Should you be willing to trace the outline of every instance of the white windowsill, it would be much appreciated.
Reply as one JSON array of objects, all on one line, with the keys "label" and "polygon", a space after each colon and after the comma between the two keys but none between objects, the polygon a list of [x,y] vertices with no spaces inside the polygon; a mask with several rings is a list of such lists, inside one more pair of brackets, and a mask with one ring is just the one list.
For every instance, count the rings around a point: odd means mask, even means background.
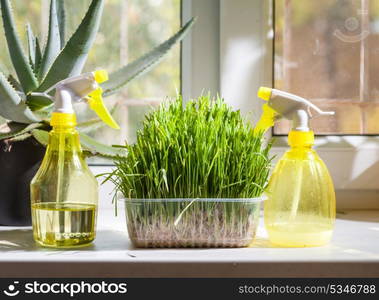
[{"label": "white windowsill", "polygon": [[330,245],[316,248],[273,248],[269,243],[261,222],[253,248],[228,249],[135,249],[128,240],[123,210],[120,205],[119,217],[114,217],[112,208],[108,206],[99,211],[97,238],[91,247],[71,250],[60,250],[39,248],[35,245],[30,228],[20,227],[0,227],[0,277],[192,277],[375,277],[379,276],[379,211],[348,211],[338,215],[334,236]]}]

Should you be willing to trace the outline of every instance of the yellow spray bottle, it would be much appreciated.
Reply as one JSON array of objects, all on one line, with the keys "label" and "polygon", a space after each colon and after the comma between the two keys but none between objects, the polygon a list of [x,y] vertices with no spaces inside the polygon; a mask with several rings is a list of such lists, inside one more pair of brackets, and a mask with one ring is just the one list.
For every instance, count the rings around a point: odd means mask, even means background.
[{"label": "yellow spray bottle", "polygon": [[43,96],[50,97],[48,93],[52,90],[56,90],[53,100],[55,104],[55,110],[52,114],[51,121],[52,130],[49,134],[49,142],[40,168],[31,182],[31,198],[33,233],[35,241],[42,246],[50,247],[67,248],[86,245],[94,240],[95,234],[98,198],[98,183],[85,162],[79,140],[79,135],[76,129],[76,119],[72,104],[85,99],[89,105],[106,124],[113,128],[118,129],[119,127],[107,110],[102,100],[102,91],[99,83],[108,80],[107,71],[100,70],[65,79],[48,90]]},{"label": "yellow spray bottle", "polygon": [[312,147],[314,143],[314,134],[309,125],[309,121],[312,115],[333,115],[335,112],[324,112],[307,100],[298,96],[275,89],[261,87],[258,92],[258,97],[268,102],[263,107],[263,114],[255,129],[257,131],[265,131],[273,125],[275,121],[281,118],[292,120],[292,128],[288,136],[289,149],[278,162],[271,176],[267,190],[268,199],[265,203],[264,208],[265,225],[271,242],[276,245],[288,247],[305,247],[320,246],[329,242],[332,236],[335,218],[335,194],[332,180],[326,166]]}]

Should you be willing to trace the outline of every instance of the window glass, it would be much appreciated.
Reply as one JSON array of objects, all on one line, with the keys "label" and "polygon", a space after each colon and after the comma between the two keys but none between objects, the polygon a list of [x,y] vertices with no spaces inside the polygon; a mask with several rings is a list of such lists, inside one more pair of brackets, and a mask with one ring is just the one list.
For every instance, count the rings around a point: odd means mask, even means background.
[{"label": "window glass", "polygon": [[[298,94],[310,100],[324,110],[334,110],[337,114],[333,117],[320,117],[312,120],[313,129],[319,134],[379,134],[379,82],[376,77],[376,73],[379,68],[379,1],[357,0],[275,0],[274,86],[279,89]],[[274,134],[286,134],[290,127],[289,121],[282,121],[275,126]]]},{"label": "window glass", "polygon": [[[91,71],[97,68],[104,68],[110,71],[115,70],[139,57],[167,39],[180,28],[180,0],[107,0],[105,4],[101,27],[87,61],[84,71]],[[107,144],[117,144],[134,141],[136,130],[140,125],[146,112],[153,107],[157,106],[165,97],[175,96],[180,89],[180,48],[178,44],[160,64],[147,74],[132,82],[125,89],[113,96],[105,98],[109,109],[118,104],[114,115],[121,126],[121,130],[117,131],[103,127],[90,134],[97,139]],[[48,21],[49,0],[34,1],[14,0],[12,2],[19,33],[26,47],[25,25],[27,21],[31,23],[34,33],[38,35],[42,41],[46,40]],[[87,0],[65,0],[67,22],[66,39],[70,37],[82,19],[91,1]],[[7,73],[12,71],[3,31],[0,25],[0,69]],[[77,104],[76,109],[79,121],[97,117],[83,104]]]}]

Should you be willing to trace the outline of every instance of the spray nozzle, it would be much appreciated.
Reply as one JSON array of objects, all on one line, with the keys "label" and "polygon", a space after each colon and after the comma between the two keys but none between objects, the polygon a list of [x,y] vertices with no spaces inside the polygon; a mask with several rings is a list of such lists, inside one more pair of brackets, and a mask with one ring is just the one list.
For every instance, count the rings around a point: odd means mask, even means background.
[{"label": "spray nozzle", "polygon": [[93,72],[94,74],[94,78],[96,82],[100,84],[101,83],[106,82],[104,81],[108,81],[109,78],[108,73],[106,70],[98,70]]},{"label": "spray nozzle", "polygon": [[306,132],[310,131],[309,120],[313,117],[320,115],[334,115],[334,112],[330,111],[323,111],[306,99],[296,95],[278,90],[265,87],[260,87],[258,91],[258,97],[268,102],[263,105],[263,113],[257,125],[255,130],[265,131],[274,124],[275,121],[281,118],[285,118],[293,121],[292,130]]},{"label": "spray nozzle", "polygon": [[[86,73],[60,81],[48,90],[44,95],[46,96],[49,91],[55,89],[56,91],[54,99],[55,105],[55,110],[52,116],[51,124],[52,126],[60,124],[64,125],[65,120],[71,119],[69,125],[71,126],[74,121],[72,121],[74,113],[72,104],[75,102],[79,102],[83,99],[86,99],[90,107],[99,117],[103,121],[109,126],[115,129],[119,129],[118,125],[109,112],[104,104],[102,96],[102,90],[99,84],[108,80],[108,74],[104,69],[92,72]],[[66,115],[71,115],[70,119]]]}]

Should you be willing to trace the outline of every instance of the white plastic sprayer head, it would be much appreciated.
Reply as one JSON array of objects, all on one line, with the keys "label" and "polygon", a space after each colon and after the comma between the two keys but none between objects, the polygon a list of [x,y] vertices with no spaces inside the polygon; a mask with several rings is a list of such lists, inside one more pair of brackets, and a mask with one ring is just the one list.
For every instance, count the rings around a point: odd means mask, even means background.
[{"label": "white plastic sprayer head", "polygon": [[58,83],[54,87],[56,90],[54,101],[55,103],[55,111],[63,113],[73,113],[72,104],[80,101],[92,92],[99,88],[99,86],[95,79],[94,73],[90,72],[77,76],[69,78]]},{"label": "white plastic sprayer head", "polygon": [[49,89],[45,94],[54,89],[56,90],[54,99],[55,105],[55,110],[53,114],[74,114],[73,103],[81,101],[83,99],[87,100],[89,107],[98,115],[101,120],[109,126],[115,129],[119,129],[118,125],[108,111],[103,101],[102,96],[103,91],[99,84],[109,79],[108,78],[108,73],[104,70],[100,70],[91,72],[68,78],[59,82]]},{"label": "white plastic sprayer head", "polygon": [[292,120],[292,129],[298,131],[309,131],[310,129],[309,121],[310,119],[319,115],[334,115],[334,111],[323,111],[315,105],[306,99],[296,95],[279,90],[265,87],[261,87],[258,92],[258,96],[264,100],[268,101],[267,106],[271,108],[275,113],[275,119],[285,118],[291,120]]}]

